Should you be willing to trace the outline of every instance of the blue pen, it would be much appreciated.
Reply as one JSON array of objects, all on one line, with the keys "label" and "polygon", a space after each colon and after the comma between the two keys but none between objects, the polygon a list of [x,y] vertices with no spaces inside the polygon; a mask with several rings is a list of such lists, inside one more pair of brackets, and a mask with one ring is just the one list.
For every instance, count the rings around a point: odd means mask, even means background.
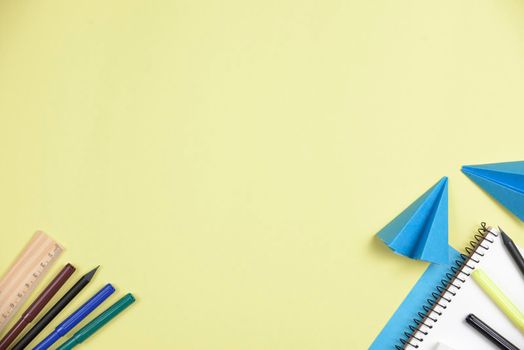
[{"label": "blue pen", "polygon": [[111,284],[107,284],[85,303],[68,317],[60,324],[56,328],[56,329],[37,345],[33,350],[45,350],[52,346],[55,342],[65,335],[110,296],[115,290]]}]

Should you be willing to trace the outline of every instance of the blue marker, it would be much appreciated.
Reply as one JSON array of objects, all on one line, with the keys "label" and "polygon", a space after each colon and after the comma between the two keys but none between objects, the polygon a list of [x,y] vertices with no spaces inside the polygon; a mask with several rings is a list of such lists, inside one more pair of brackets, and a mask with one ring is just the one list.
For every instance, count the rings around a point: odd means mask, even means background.
[{"label": "blue marker", "polygon": [[66,334],[79,323],[102,303],[115,291],[114,287],[110,284],[107,284],[91,298],[68,317],[51,333],[35,347],[32,350],[45,350],[52,346],[57,341]]}]

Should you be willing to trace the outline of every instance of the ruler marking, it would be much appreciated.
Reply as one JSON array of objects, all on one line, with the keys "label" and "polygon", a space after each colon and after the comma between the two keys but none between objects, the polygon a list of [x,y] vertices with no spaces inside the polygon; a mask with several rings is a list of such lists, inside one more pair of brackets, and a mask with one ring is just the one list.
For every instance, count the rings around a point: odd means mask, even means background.
[{"label": "ruler marking", "polygon": [[13,299],[8,301],[6,306],[0,313],[1,316],[0,321],[0,330],[9,321],[13,313],[17,311],[19,304],[23,303],[44,273],[51,264],[55,260],[62,249],[58,244],[54,243],[50,251],[46,252],[40,260],[34,265],[35,269],[27,274],[25,282],[20,286],[18,290],[13,291]]}]

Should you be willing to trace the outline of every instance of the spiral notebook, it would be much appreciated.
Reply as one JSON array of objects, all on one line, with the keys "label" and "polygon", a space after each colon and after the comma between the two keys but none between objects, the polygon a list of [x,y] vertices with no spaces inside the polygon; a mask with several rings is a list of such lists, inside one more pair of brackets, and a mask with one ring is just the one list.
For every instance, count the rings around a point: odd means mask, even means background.
[{"label": "spiral notebook", "polygon": [[[470,277],[470,273],[476,268],[482,268],[515,304],[524,311],[524,280],[518,268],[503,245],[499,230],[482,225],[463,254],[450,249],[450,265],[430,265],[370,347],[373,350],[397,350],[404,349],[435,350],[440,342],[456,350],[493,350],[495,346],[466,324],[465,319],[468,314],[474,313],[518,347],[524,349],[524,336],[482,291]],[[524,255],[524,250],[519,249]]]}]

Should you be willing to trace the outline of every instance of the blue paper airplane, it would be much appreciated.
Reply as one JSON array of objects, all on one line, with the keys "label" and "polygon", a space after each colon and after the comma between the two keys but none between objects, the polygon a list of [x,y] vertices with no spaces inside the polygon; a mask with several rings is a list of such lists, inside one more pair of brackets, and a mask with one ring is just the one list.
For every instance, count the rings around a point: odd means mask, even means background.
[{"label": "blue paper airplane", "polygon": [[504,206],[521,220],[524,221],[524,161],[516,161],[514,162],[509,162],[468,166],[463,166],[461,171],[485,191]]},{"label": "blue paper airplane", "polygon": [[410,258],[442,264],[447,264],[449,259],[448,234],[448,194],[447,177],[444,177],[433,186],[381,230],[376,235],[383,240],[385,244],[398,254],[406,256]]}]

